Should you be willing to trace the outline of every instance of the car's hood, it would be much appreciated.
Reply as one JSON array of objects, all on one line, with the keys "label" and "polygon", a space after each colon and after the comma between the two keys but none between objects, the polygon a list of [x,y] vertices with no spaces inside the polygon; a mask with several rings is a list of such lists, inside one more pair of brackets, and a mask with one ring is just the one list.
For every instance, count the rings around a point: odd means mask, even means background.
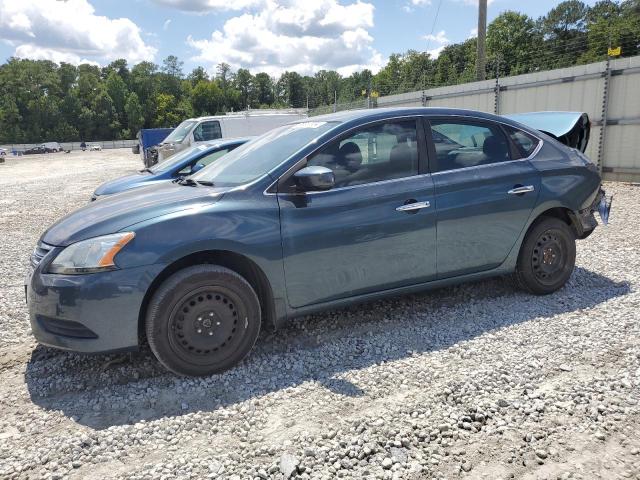
[{"label": "car's hood", "polygon": [[113,180],[102,183],[101,185],[97,187],[94,193],[98,196],[103,195],[108,195],[126,190],[136,185],[140,185],[154,178],[150,175],[138,173],[117,178]]},{"label": "car's hood", "polygon": [[545,111],[543,112],[533,112],[503,115],[505,117],[547,134],[553,137],[562,143],[572,148],[576,148],[584,153],[589,140],[590,130],[591,125],[588,115],[583,112]]},{"label": "car's hood", "polygon": [[183,210],[202,207],[217,202],[229,188],[222,187],[190,186],[170,183],[143,188],[139,188],[110,196],[90,203],[62,218],[48,229],[41,237],[41,241],[54,246],[65,246],[84,239],[117,232],[131,225],[156,217]]}]

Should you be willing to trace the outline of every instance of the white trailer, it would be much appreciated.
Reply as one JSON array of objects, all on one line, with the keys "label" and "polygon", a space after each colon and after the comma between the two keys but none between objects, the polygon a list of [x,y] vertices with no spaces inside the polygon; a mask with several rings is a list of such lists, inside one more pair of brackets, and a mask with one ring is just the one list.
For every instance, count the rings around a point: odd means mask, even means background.
[{"label": "white trailer", "polygon": [[281,125],[306,118],[307,114],[306,110],[300,109],[286,109],[284,110],[255,110],[216,116],[194,118],[185,120],[169,134],[157,148],[158,152],[158,162],[162,162],[176,153],[194,145],[209,143],[220,138],[246,137],[259,135]]}]

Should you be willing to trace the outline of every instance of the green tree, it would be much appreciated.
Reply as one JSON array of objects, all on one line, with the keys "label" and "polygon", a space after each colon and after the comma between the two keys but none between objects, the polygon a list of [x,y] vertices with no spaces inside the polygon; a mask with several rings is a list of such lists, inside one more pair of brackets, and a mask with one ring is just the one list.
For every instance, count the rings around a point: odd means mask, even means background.
[{"label": "green tree", "polygon": [[201,81],[209,81],[209,77],[206,71],[203,67],[199,66],[192,70],[192,71],[187,77],[187,79],[193,87]]},{"label": "green tree", "polygon": [[127,100],[128,90],[126,85],[119,74],[114,71],[112,71],[108,76],[105,83],[107,92],[112,100],[119,120],[122,122],[125,118],[125,104]]},{"label": "green tree", "polygon": [[135,92],[131,92],[127,97],[125,108],[127,124],[127,133],[125,137],[133,138],[144,125],[144,112],[137,95]]},{"label": "green tree", "polygon": [[199,116],[213,115],[222,110],[224,101],[222,91],[218,85],[214,82],[209,82],[202,79],[193,89],[191,93],[191,102],[194,113]]},{"label": "green tree", "polygon": [[234,87],[239,91],[240,95],[240,102],[241,100],[240,108],[245,109],[249,107],[251,99],[253,92],[253,77],[250,72],[246,69],[239,69],[236,74],[234,80]]},{"label": "green tree", "polygon": [[533,70],[538,66],[536,60],[536,52],[543,39],[536,29],[535,21],[528,16],[514,11],[507,11],[502,13],[491,22],[487,30],[487,49],[489,64],[499,68],[501,76],[522,74]]},{"label": "green tree", "polygon": [[256,101],[261,107],[274,105],[273,104],[275,100],[274,95],[274,83],[270,76],[266,73],[262,72],[255,75],[254,80],[254,92]]},{"label": "green tree", "polygon": [[574,64],[580,55],[586,48],[586,24],[589,11],[589,7],[579,0],[566,0],[559,4],[540,20],[540,27],[546,41],[545,50],[548,54],[544,57],[548,60],[541,64],[541,68],[553,68]]}]

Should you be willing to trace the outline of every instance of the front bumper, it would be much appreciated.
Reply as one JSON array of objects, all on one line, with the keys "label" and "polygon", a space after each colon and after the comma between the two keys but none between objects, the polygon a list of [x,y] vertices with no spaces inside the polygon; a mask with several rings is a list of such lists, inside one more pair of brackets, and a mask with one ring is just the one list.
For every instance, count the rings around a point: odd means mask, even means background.
[{"label": "front bumper", "polygon": [[88,353],[102,353],[135,349],[138,345],[138,330],[139,316],[145,295],[152,281],[162,269],[160,265],[155,265],[83,275],[42,274],[40,264],[33,272],[29,272],[25,281],[25,291],[32,331],[37,341],[42,344],[65,350]]}]

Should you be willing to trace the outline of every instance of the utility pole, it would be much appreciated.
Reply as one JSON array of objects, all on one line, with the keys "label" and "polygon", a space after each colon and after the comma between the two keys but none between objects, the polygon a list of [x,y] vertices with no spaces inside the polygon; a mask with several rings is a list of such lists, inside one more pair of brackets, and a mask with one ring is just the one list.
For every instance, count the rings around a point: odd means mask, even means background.
[{"label": "utility pole", "polygon": [[337,110],[337,90],[334,90],[334,109],[333,107],[334,114]]},{"label": "utility pole", "polygon": [[485,49],[486,31],[487,9],[487,0],[479,0],[478,5],[478,21],[477,44],[476,78],[478,81],[485,80],[485,74],[486,54]]}]

